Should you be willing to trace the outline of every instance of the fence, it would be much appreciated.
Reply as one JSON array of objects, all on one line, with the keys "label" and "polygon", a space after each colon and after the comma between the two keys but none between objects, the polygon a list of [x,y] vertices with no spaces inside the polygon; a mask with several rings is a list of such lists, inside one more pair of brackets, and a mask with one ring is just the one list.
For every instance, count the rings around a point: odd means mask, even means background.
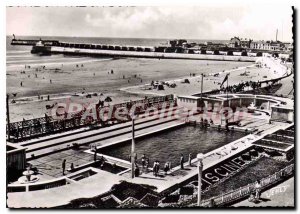
[{"label": "fence", "polygon": [[[83,127],[98,124],[105,126],[109,121],[114,122],[125,122],[123,121],[118,121],[114,116],[114,112],[118,111],[122,108],[126,108],[129,110],[135,105],[135,114],[139,114],[143,112],[149,108],[153,108],[160,109],[164,107],[167,108],[171,106],[171,104],[175,106],[176,102],[173,95],[163,96],[153,97],[141,100],[128,102],[123,103],[110,106],[105,106],[97,104],[95,106],[97,114],[97,119],[90,116],[84,117],[86,109],[74,114],[69,114],[65,113],[61,119],[56,119],[51,116],[44,115],[45,117],[38,118],[11,123],[7,125],[7,130],[10,129],[9,133],[11,138],[13,142],[17,142],[22,141],[41,136]],[[103,117],[100,116],[100,112],[104,113]],[[128,121],[130,118],[128,114]]]}]

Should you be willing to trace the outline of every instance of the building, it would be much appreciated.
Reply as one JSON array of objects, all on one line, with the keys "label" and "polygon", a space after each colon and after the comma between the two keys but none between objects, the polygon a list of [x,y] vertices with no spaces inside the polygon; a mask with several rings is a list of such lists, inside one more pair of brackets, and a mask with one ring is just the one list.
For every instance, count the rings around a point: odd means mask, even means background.
[{"label": "building", "polygon": [[177,46],[182,47],[185,42],[186,45],[187,41],[188,40],[182,39],[178,39],[180,40],[171,40],[169,41],[169,45],[172,47],[179,47]]},{"label": "building", "polygon": [[7,142],[6,149],[6,157],[7,169],[8,181],[20,175],[20,171],[21,173],[26,167],[26,148],[19,145]]},{"label": "building", "polygon": [[234,48],[249,48],[252,41],[251,39],[245,39],[247,38],[243,39],[238,37],[235,37],[231,38],[229,43],[229,47]]},{"label": "building", "polygon": [[284,46],[284,44],[282,42],[278,41],[266,41],[263,40],[259,41],[252,41],[250,45],[250,48],[253,49],[267,50],[271,50],[276,51],[283,50]]}]

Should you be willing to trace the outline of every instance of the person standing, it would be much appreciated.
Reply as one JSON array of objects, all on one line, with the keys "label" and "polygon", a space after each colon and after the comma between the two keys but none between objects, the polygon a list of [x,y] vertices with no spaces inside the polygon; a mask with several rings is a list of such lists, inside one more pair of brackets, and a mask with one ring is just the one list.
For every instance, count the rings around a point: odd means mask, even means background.
[{"label": "person standing", "polygon": [[169,170],[169,164],[170,163],[166,162],[164,168],[165,175],[167,175],[167,173]]},{"label": "person standing", "polygon": [[157,170],[157,163],[158,162],[154,161],[153,166],[153,175],[157,176],[156,172]]},{"label": "person standing", "polygon": [[157,161],[156,168],[156,177],[159,173],[159,170],[160,166],[159,161]]},{"label": "person standing", "polygon": [[255,197],[256,199],[260,199],[261,193],[261,185],[259,180],[257,180],[255,186]]},{"label": "person standing", "polygon": [[66,159],[64,159],[62,163],[62,167],[63,175],[65,175],[66,161]]},{"label": "person standing", "polygon": [[189,166],[192,166],[192,161],[191,154],[190,152],[188,158]]},{"label": "person standing", "polygon": [[182,153],[181,156],[180,161],[181,169],[184,169],[184,157]]},{"label": "person standing", "polygon": [[145,166],[145,160],[146,162],[145,158],[146,160],[145,154],[143,154],[141,159],[142,165],[143,170]]},{"label": "person standing", "polygon": [[150,162],[149,158],[147,158],[146,161],[146,173],[148,173],[148,170]]},{"label": "person standing", "polygon": [[94,156],[94,162],[98,161],[97,160],[97,151],[95,147]]}]

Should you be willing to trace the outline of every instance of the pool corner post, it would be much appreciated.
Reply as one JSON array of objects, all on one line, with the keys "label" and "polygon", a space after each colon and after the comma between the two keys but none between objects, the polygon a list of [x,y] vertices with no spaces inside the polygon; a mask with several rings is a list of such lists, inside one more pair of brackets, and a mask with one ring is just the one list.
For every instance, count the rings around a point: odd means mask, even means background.
[{"label": "pool corner post", "polygon": [[201,194],[202,188],[201,190],[202,182],[202,177],[203,165],[203,161],[202,163],[204,155],[201,153],[200,152],[197,156],[198,164],[198,197],[197,204],[200,208],[201,204],[201,196],[202,192]]},{"label": "pool corner post", "polygon": [[134,117],[132,117],[132,140],[131,155],[131,166],[132,176],[132,180],[135,176],[135,135],[134,131],[135,133],[134,121]]},{"label": "pool corner post", "polygon": [[7,121],[7,131],[8,141],[10,141],[10,120],[9,105],[9,94],[7,94],[6,97],[6,115],[7,119],[6,117]]}]

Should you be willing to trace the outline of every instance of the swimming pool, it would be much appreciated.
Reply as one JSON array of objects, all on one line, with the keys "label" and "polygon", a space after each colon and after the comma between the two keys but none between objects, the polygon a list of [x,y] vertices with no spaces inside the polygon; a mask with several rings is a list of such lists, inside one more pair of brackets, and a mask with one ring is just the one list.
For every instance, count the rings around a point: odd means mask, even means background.
[{"label": "swimming pool", "polygon": [[[215,129],[201,129],[200,127],[188,126],[184,126],[162,133],[161,133],[141,139],[136,139],[136,151],[138,159],[138,163],[141,163],[141,157],[144,153],[150,160],[150,166],[152,166],[154,160],[160,161],[161,166],[166,162],[171,162],[172,167],[176,166],[180,164],[180,155],[183,154],[185,161],[188,161],[188,156],[190,152],[194,159],[198,153],[206,153],[223,146],[246,135],[245,134],[237,131],[233,132],[219,131]],[[123,143],[112,146],[105,147],[99,150],[99,153],[129,161],[129,157],[131,149],[131,142],[125,142]]]}]

